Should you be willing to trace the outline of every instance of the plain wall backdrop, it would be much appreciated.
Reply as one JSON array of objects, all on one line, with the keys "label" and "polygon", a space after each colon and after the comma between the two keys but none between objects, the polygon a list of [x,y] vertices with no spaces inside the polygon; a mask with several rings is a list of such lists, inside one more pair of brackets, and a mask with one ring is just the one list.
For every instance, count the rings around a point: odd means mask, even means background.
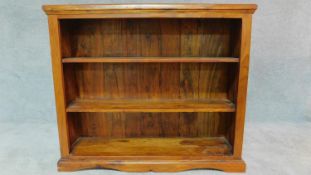
[{"label": "plain wall backdrop", "polygon": [[[83,3],[146,3],[150,2],[173,3],[197,2],[214,3],[258,3],[258,9],[253,17],[252,42],[247,107],[246,124],[243,151],[243,157],[247,164],[247,174],[284,175],[300,174],[311,175],[311,168],[311,63],[311,0],[258,0],[254,1],[240,0],[199,1],[171,0],[146,1],[80,0],[0,0],[0,139],[0,174],[7,175],[48,175],[57,174],[56,162],[60,158],[59,151],[55,106],[50,55],[50,51],[47,18],[40,7],[44,4]],[[84,171],[67,174],[84,175],[129,175],[122,172],[108,170],[102,171]],[[215,171],[197,170],[180,173],[177,175],[207,174],[218,175],[223,173]],[[155,173],[144,173],[140,175],[149,175]],[[58,173],[64,175],[68,173]]]},{"label": "plain wall backdrop", "polygon": [[[161,1],[155,2],[173,2],[238,3],[256,3],[259,7],[253,18],[252,42],[247,107],[247,121],[298,121],[311,120],[311,9],[311,2],[307,0],[302,0],[240,1],[229,0],[211,1]],[[23,122],[30,121],[55,122],[56,118],[50,56],[47,18],[41,9],[41,5],[45,4],[66,3],[147,3],[156,1],[117,1],[99,0],[95,1],[79,0],[1,0],[0,5],[0,56],[1,60],[0,67],[0,121],[14,121]]]}]

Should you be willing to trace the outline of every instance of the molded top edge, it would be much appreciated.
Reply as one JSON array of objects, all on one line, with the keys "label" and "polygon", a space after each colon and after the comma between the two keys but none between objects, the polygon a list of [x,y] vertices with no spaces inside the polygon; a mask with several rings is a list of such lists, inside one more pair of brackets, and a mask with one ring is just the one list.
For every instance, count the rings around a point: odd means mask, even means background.
[{"label": "molded top edge", "polygon": [[43,5],[42,7],[46,14],[66,14],[64,13],[69,12],[90,11],[95,11],[118,10],[221,10],[225,10],[223,11],[229,10],[240,11],[247,10],[251,11],[248,13],[253,13],[257,8],[257,4],[219,4],[197,3],[198,4],[190,3],[185,3],[183,4],[77,4],[55,5]]}]

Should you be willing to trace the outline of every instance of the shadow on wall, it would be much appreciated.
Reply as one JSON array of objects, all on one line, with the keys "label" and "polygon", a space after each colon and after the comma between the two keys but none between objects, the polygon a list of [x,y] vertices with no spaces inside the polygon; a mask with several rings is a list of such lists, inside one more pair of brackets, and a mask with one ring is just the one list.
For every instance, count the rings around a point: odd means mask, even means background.
[{"label": "shadow on wall", "polygon": [[311,122],[311,94],[307,99],[306,108],[305,106],[306,111],[305,109],[305,113],[304,117],[305,117],[307,121]]}]

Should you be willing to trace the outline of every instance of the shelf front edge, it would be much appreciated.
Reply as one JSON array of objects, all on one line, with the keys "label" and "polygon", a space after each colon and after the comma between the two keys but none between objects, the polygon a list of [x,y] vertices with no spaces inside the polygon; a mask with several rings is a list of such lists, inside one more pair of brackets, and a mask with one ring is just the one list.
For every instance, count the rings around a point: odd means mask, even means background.
[{"label": "shelf front edge", "polygon": [[120,101],[110,100],[85,99],[78,99],[71,102],[67,107],[66,112],[235,112],[235,105],[231,101],[227,100],[211,100],[198,102],[194,101],[151,101],[124,100]]},{"label": "shelf front edge", "polygon": [[154,63],[202,63],[206,62],[206,63],[210,62],[211,63],[232,63],[239,62],[239,58],[231,57],[72,57],[68,58],[63,58],[62,61],[64,63],[149,63],[147,62]]},{"label": "shelf front edge", "polygon": [[143,11],[170,11],[187,10],[204,11],[224,13],[229,13],[227,12],[236,13],[244,13],[252,14],[257,8],[257,4],[220,4],[198,3],[179,3],[175,4],[161,3],[159,4],[78,4],[56,5],[43,5],[42,8],[46,14],[50,15],[63,14],[97,14],[106,13],[110,11],[124,11],[128,13],[136,11],[136,12]]}]

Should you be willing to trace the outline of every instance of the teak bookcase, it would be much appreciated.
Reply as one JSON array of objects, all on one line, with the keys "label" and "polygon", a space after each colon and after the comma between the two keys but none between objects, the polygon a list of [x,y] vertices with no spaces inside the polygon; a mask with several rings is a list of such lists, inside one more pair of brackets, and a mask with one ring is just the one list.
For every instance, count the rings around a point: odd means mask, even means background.
[{"label": "teak bookcase", "polygon": [[249,4],[128,4],[120,5],[46,5],[42,7],[48,15],[54,81],[61,156],[58,166],[59,171],[70,171],[94,168],[104,168],[125,171],[178,171],[203,168],[221,170],[231,172],[245,172],[245,164],[241,157],[243,136],[249,63],[252,15],[258,6]]}]

